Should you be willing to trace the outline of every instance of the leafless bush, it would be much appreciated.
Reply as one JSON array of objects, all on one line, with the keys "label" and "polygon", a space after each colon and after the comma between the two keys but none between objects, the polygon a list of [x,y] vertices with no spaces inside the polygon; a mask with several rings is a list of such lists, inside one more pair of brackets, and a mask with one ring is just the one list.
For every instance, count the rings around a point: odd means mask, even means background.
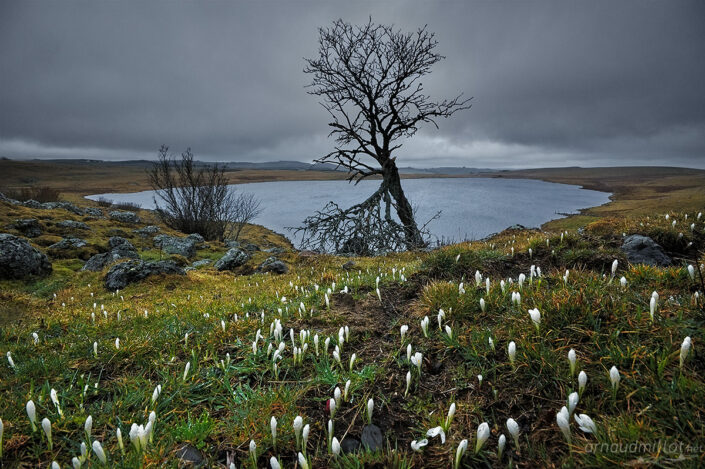
[{"label": "leafless bush", "polygon": [[185,233],[198,233],[207,240],[222,240],[233,234],[237,237],[245,224],[251,221],[261,212],[259,208],[260,202],[253,195],[244,193],[238,194],[228,183],[224,167],[217,164],[209,165],[195,163],[190,148],[182,153],[180,159],[170,158],[167,146],[163,145],[159,151],[158,160],[148,172],[150,183],[156,192],[154,200],[160,218],[169,226]]},{"label": "leafless bush", "polygon": [[39,187],[28,187],[3,189],[2,193],[9,198],[21,201],[35,200],[42,203],[47,202],[54,202],[59,201],[60,192],[57,190],[44,185]]}]

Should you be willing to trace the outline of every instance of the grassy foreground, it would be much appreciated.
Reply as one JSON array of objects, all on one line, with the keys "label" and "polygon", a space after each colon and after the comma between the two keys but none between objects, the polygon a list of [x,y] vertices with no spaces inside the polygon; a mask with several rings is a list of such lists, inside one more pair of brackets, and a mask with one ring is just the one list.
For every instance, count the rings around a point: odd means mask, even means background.
[{"label": "grassy foreground", "polygon": [[[3,467],[49,467],[53,461],[70,468],[74,457],[82,467],[178,467],[183,446],[199,452],[207,467],[268,467],[274,456],[282,467],[452,467],[457,459],[459,467],[656,466],[702,467],[705,462],[705,365],[702,358],[705,318],[702,278],[685,267],[704,262],[695,254],[705,247],[705,220],[694,212],[627,219],[605,219],[588,225],[583,232],[506,231],[486,241],[449,246],[431,253],[406,253],[354,260],[354,268],[342,269],[347,257],[282,255],[293,268],[285,275],[222,273],[209,268],[189,272],[186,277],[152,278],[115,293],[102,289],[102,273],[81,272],[78,259],[59,260],[51,277],[31,283],[1,282],[2,302],[20,305],[23,314],[5,322],[0,332],[1,353],[0,380]],[[623,234],[639,233],[654,237],[676,260],[676,266],[664,269],[628,265],[618,248]],[[359,438],[368,419],[384,433],[383,450],[335,455],[333,439]],[[568,440],[557,424],[557,411],[574,403],[573,415],[586,414],[594,421],[593,433],[584,433],[570,415]],[[297,415],[309,429],[305,445],[293,428]],[[26,405],[31,399],[36,409],[36,431],[27,415]],[[148,426],[138,437],[133,445],[129,436],[133,424]],[[332,416],[326,404],[338,387],[341,391]],[[681,363],[681,345],[687,336],[693,341]],[[517,440],[510,434],[509,417],[518,423]],[[217,256],[225,249],[214,245],[204,256]],[[579,391],[578,372],[586,373],[587,384]],[[535,307],[541,316],[537,325],[527,311]],[[49,439],[40,424],[45,417],[52,431]],[[427,434],[441,426],[446,440]],[[91,224],[96,232],[107,236],[108,227]],[[573,372],[568,358],[571,348],[577,356]],[[610,368],[618,369],[618,385],[610,379]],[[8,218],[42,214],[28,213],[3,213]],[[497,453],[501,434],[507,440],[502,454]],[[652,314],[650,306],[653,291],[659,294]],[[448,411],[453,403],[456,410],[449,422]],[[272,417],[276,418],[276,438],[272,433]]]}]

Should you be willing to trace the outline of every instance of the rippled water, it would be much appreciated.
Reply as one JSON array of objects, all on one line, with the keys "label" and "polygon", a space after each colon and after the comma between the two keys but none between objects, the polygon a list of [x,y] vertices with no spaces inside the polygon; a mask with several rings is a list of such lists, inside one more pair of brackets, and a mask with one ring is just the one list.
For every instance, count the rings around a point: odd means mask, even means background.
[{"label": "rippled water", "polygon": [[[609,193],[582,189],[578,186],[552,183],[534,180],[493,178],[429,178],[403,180],[402,185],[413,205],[417,206],[418,221],[424,223],[440,210],[440,218],[431,222],[429,228],[434,237],[453,240],[478,239],[500,231],[513,224],[519,224],[529,227],[537,227],[550,220],[561,217],[558,213],[574,213],[580,209],[604,204],[609,201]],[[332,200],[344,207],[360,202],[376,190],[380,181],[364,181],[355,186],[344,181],[284,181],[234,185],[240,190],[253,193],[261,200],[262,213],[255,222],[292,238],[293,234],[286,227],[299,226],[306,217]],[[114,201],[138,203],[144,208],[154,208],[153,190],[135,193],[112,193],[87,196],[94,201],[103,196]]]}]

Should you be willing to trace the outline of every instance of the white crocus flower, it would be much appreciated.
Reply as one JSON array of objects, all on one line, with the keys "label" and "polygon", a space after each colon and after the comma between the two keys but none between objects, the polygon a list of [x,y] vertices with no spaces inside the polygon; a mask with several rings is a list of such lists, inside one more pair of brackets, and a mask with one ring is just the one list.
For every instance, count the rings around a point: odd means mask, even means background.
[{"label": "white crocus flower", "polygon": [[298,416],[294,419],[293,424],[294,431],[295,433],[296,445],[297,451],[300,447],[300,445],[301,433],[303,429],[303,420],[301,416]]},{"label": "white crocus flower", "polygon": [[188,376],[191,364],[189,360],[186,365],[184,370],[183,377],[183,381],[185,382]]},{"label": "white crocus flower", "polygon": [[13,359],[10,351],[9,350],[6,354],[7,359],[10,367],[14,369],[17,368]]},{"label": "white crocus flower", "polygon": [[514,341],[511,341],[508,345],[508,353],[509,359],[511,364],[514,365],[516,356],[516,345]]},{"label": "white crocus flower", "polygon": [[569,414],[567,409],[564,406],[556,415],[556,421],[559,428],[562,433],[566,439],[568,443],[571,443],[571,436],[569,424]]},{"label": "white crocus flower", "polygon": [[460,467],[460,462],[467,449],[468,444],[468,440],[467,439],[463,439],[459,444],[458,449],[457,447],[456,453],[454,467],[456,469]]},{"label": "white crocus flower", "polygon": [[341,447],[339,441],[337,437],[333,437],[331,443],[331,449],[332,453],[336,456],[339,456],[341,451]]},{"label": "white crocus flower", "polygon": [[276,456],[272,456],[269,461],[271,469],[281,469],[281,466],[278,460],[277,460]]},{"label": "white crocus flower", "polygon": [[29,400],[26,405],[26,411],[31,424],[32,430],[33,432],[36,431],[36,408],[34,402],[31,400]]},{"label": "white crocus flower", "polygon": [[626,277],[622,276],[620,280],[620,284],[623,289],[626,288],[627,284],[627,280]]},{"label": "white crocus flower", "polygon": [[41,423],[44,432],[47,438],[48,442],[50,452],[53,448],[52,433],[51,422],[48,418],[44,418]]},{"label": "white crocus flower", "polygon": [[430,438],[432,438],[436,437],[440,435],[442,444],[445,444],[446,436],[444,431],[442,427],[441,426],[437,426],[428,430],[426,436]]},{"label": "white crocus flower", "polygon": [[405,336],[408,330],[408,325],[402,325],[400,328],[400,332],[401,340],[402,344],[403,344]]},{"label": "white crocus flower", "polygon": [[60,405],[57,392],[53,387],[50,391],[50,395],[52,402],[55,406],[60,417],[63,417],[63,414]]},{"label": "white crocus flower", "polygon": [[421,374],[421,368],[423,360],[423,356],[421,352],[416,352],[411,358],[411,363],[417,367],[419,373],[419,377]]},{"label": "white crocus flower", "polygon": [[421,440],[413,440],[410,445],[413,451],[417,452],[421,451],[423,447],[424,447],[428,444],[428,440],[427,439],[423,439]]},{"label": "white crocus flower", "polygon": [[528,312],[533,323],[537,331],[539,331],[539,329],[541,321],[541,316],[540,311],[536,308],[534,309],[529,309]]},{"label": "white crocus flower", "polygon": [[87,440],[90,441],[91,437],[92,428],[93,420],[91,415],[89,415],[86,419],[84,425],[84,430],[86,434]]},{"label": "white crocus flower", "polygon": [[579,396],[577,392],[572,392],[568,397],[568,405],[569,415],[572,415],[579,401]]},{"label": "white crocus flower", "polygon": [[576,353],[574,349],[570,349],[568,353],[568,359],[570,367],[570,371],[571,377],[575,374],[576,369],[577,361]]},{"label": "white crocus flower", "polygon": [[94,452],[102,464],[107,464],[107,458],[105,453],[100,442],[96,440],[92,443],[92,448]]},{"label": "white crocus flower", "polygon": [[490,430],[489,426],[487,422],[482,422],[478,427],[476,434],[477,438],[475,450],[476,455],[480,451],[484,444],[490,436]]},{"label": "white crocus flower", "polygon": [[520,428],[517,422],[512,418],[508,418],[506,422],[506,426],[508,430],[514,441],[515,447],[518,448],[519,446],[519,439]]},{"label": "white crocus flower", "polygon": [[575,414],[574,418],[579,427],[580,430],[586,433],[596,433],[596,426],[594,422],[588,415],[584,414]]},{"label": "white crocus flower", "polygon": [[620,374],[618,370],[614,365],[610,370],[609,372],[610,382],[611,380],[613,391],[614,389],[615,393],[619,385],[621,379]]},{"label": "white crocus flower", "polygon": [[421,326],[423,333],[425,337],[428,337],[428,330],[429,320],[428,316],[426,316],[422,319],[421,324]]},{"label": "white crocus flower", "polygon": [[588,378],[586,373],[583,371],[581,371],[578,376],[579,390],[580,391],[578,391],[580,395],[582,394],[586,386]]},{"label": "white crocus flower", "polygon": [[374,401],[371,397],[367,402],[367,418],[368,424],[372,424],[372,418],[374,410]]},{"label": "white crocus flower", "polygon": [[273,415],[270,420],[270,426],[273,446],[276,447],[277,427],[277,420]]},{"label": "white crocus flower", "polygon": [[300,452],[298,454],[298,459],[299,467],[302,469],[309,469],[309,466],[308,461],[307,461],[305,456]]},{"label": "white crocus flower", "polygon": [[501,434],[498,439],[498,446],[497,450],[498,458],[499,459],[501,460],[504,449],[506,445],[506,436],[503,434]]},{"label": "white crocus flower", "polygon": [[692,344],[691,338],[688,335],[683,341],[681,345],[680,352],[680,368],[682,368],[691,348]]}]

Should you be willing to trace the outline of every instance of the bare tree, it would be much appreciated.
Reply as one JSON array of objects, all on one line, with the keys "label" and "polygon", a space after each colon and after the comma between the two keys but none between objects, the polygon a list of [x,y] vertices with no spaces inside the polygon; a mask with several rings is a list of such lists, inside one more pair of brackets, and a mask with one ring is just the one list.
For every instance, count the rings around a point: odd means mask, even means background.
[{"label": "bare tree", "polygon": [[158,159],[148,171],[149,182],[155,191],[154,200],[157,212],[162,220],[169,226],[185,233],[198,233],[208,240],[223,240],[234,231],[238,237],[244,225],[252,220],[261,212],[259,208],[260,202],[251,194],[242,193],[238,195],[228,182],[224,167],[217,165],[199,165],[195,163],[190,148],[182,153],[180,159],[170,158],[168,146],[162,145],[159,151]]},{"label": "bare tree", "polygon": [[[305,72],[313,76],[308,92],[321,98],[321,104],[332,117],[330,137],[334,137],[336,145],[334,150],[316,161],[320,163],[333,163],[349,172],[348,180],[356,183],[371,176],[382,177],[380,188],[363,202],[347,209],[342,209],[331,201],[323,210],[305,220],[303,226],[297,229],[303,236],[303,245],[315,248],[339,250],[353,246],[364,246],[354,252],[405,248],[412,249],[425,245],[424,230],[416,222],[411,204],[403,192],[394,152],[402,146],[401,141],[414,135],[423,123],[437,126],[437,118],[447,118],[460,110],[469,108],[469,99],[458,97],[435,102],[425,94],[421,79],[431,71],[432,66],[444,58],[435,51],[437,44],[433,34],[424,27],[412,33],[404,33],[391,26],[374,24],[370,19],[366,25],[354,26],[339,19],[331,27],[319,29],[319,46],[318,57],[306,60]],[[393,207],[398,221],[392,214]]]}]

